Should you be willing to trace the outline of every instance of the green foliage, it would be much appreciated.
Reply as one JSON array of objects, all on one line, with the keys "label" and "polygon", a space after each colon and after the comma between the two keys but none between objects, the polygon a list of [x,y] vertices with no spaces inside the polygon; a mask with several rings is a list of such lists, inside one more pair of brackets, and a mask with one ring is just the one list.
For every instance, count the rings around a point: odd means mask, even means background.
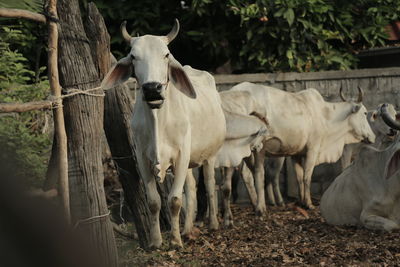
[{"label": "green foliage", "polygon": [[41,12],[43,9],[43,0],[2,0],[0,3],[0,8],[10,8],[23,9],[28,10],[34,12]]},{"label": "green foliage", "polygon": [[242,0],[230,0],[231,11],[241,17],[242,27],[246,33],[246,42],[239,53],[241,57],[237,59],[239,65],[251,70],[253,65],[257,70],[278,71],[313,71],[335,69],[348,69],[356,67],[357,60],[354,52],[362,49],[384,45],[387,37],[384,27],[392,21],[397,19],[400,13],[399,0],[388,0],[372,1],[360,0],[352,1],[292,0],[288,1],[280,0],[269,1],[265,0],[256,0],[257,12],[247,15],[246,9],[255,10],[251,5],[244,5]]},{"label": "green foliage", "polygon": [[[4,115],[0,117],[0,149],[1,147],[0,159],[3,163],[8,161],[11,157],[16,162],[10,162],[15,168],[16,174],[26,178],[30,184],[37,184],[44,178],[46,169],[46,163],[50,147],[50,140],[47,134],[42,133],[43,123],[48,115],[42,111],[36,111],[13,115]],[[20,30],[13,29],[3,26],[0,30],[0,102],[6,103],[11,102],[26,102],[45,99],[48,94],[49,85],[47,79],[41,79],[36,82],[35,72],[29,70],[27,64],[28,60],[19,52],[10,48],[10,43],[26,43],[32,36],[22,34]],[[45,69],[41,67],[41,72]]]},{"label": "green foliage", "polygon": [[384,45],[387,37],[384,28],[388,23],[399,19],[400,9],[400,0],[359,0],[349,1],[339,0],[335,1],[315,0],[254,0],[250,1],[234,0],[225,1],[209,0],[174,1],[170,0],[156,1],[119,1],[95,0],[107,23],[112,39],[112,48],[119,58],[128,51],[119,32],[119,25],[124,20],[128,20],[128,30],[135,34],[164,34],[168,32],[175,17],[181,21],[182,29],[177,40],[172,43],[171,50],[181,62],[203,69],[212,70],[230,60],[235,72],[278,71],[311,71],[354,68],[358,65],[355,54],[358,50]]}]

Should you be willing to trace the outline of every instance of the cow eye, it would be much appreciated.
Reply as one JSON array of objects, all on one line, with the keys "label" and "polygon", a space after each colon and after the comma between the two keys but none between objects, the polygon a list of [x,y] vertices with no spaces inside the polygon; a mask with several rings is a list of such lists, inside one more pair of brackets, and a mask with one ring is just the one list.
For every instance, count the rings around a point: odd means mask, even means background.
[{"label": "cow eye", "polygon": [[170,54],[168,52],[165,56],[165,58],[168,58]]},{"label": "cow eye", "polygon": [[367,112],[364,112],[365,115],[367,115]]},{"label": "cow eye", "polygon": [[135,58],[135,56],[131,54],[130,55],[131,59],[134,60]]}]

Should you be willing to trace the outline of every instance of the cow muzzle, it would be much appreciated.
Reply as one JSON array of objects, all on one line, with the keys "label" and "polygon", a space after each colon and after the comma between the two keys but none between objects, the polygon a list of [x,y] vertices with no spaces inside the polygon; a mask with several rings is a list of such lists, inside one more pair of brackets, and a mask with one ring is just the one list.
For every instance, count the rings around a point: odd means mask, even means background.
[{"label": "cow muzzle", "polygon": [[155,82],[150,82],[142,85],[143,95],[143,100],[147,102],[147,103],[151,109],[159,109],[162,105],[164,102],[165,98],[163,94],[163,86],[161,83]]}]

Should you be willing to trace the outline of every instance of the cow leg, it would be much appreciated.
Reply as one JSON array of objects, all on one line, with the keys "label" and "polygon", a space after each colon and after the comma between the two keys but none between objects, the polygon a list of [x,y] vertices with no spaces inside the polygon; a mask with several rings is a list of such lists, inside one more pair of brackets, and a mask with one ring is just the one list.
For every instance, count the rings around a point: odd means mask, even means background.
[{"label": "cow leg", "polygon": [[188,169],[185,185],[186,203],[186,213],[183,236],[184,235],[190,238],[191,234],[192,234],[194,217],[195,213],[196,195],[196,183],[195,179],[193,175],[192,169]]},{"label": "cow leg", "polygon": [[274,199],[276,200],[278,206],[284,206],[284,202],[281,194],[280,187],[279,179],[280,177],[280,173],[282,169],[284,162],[285,158],[284,157],[280,157],[278,158],[274,158],[276,164],[275,167],[275,173],[274,173],[272,182],[273,190],[275,197]]},{"label": "cow leg", "polygon": [[188,151],[182,150],[180,156],[176,162],[174,169],[174,176],[175,174],[174,181],[170,193],[168,197],[168,202],[171,215],[171,246],[176,247],[183,247],[182,243],[181,238],[179,226],[179,215],[182,204],[182,195],[183,189],[188,172],[189,158]]},{"label": "cow leg", "polygon": [[204,163],[203,167],[205,183],[208,198],[209,212],[209,228],[212,230],[217,230],[219,227],[219,223],[217,217],[216,199],[215,192],[215,172],[214,168],[215,164],[215,158],[210,159]]},{"label": "cow leg", "polygon": [[[162,244],[162,238],[160,228],[159,218],[159,214],[161,207],[161,200],[157,188],[156,182],[154,177],[146,172],[143,168],[140,171],[143,177],[145,186],[148,205],[150,210],[150,242],[149,246],[152,250],[152,248],[160,248]],[[142,164],[138,166],[143,166]]]},{"label": "cow leg", "polygon": [[360,219],[361,222],[366,228],[376,230],[380,230],[391,231],[395,230],[400,229],[400,225],[394,221],[391,220],[378,215],[369,213],[364,210],[361,214]]},{"label": "cow leg", "polygon": [[233,226],[233,218],[232,213],[230,207],[230,203],[232,184],[232,178],[234,170],[233,166],[228,168],[225,168],[224,182],[222,188],[223,195],[224,201],[223,200],[224,208],[224,224],[226,227]]},{"label": "cow leg", "polygon": [[265,179],[264,172],[264,164],[265,154],[262,150],[261,152],[255,154],[255,172],[253,175],[255,178],[255,183],[258,197],[257,200],[256,214],[260,216],[266,214],[266,204],[265,200],[264,179]]},{"label": "cow leg", "polygon": [[[273,190],[273,183],[272,183],[275,172],[276,171],[272,165],[273,164],[265,164],[266,169],[268,165],[268,167],[270,167],[269,171],[265,172],[265,177],[267,193],[268,201],[270,205],[275,206],[276,206],[275,196]],[[272,174],[270,178],[268,174]]]},{"label": "cow leg", "polygon": [[304,200],[303,204],[309,209],[313,209],[315,208],[312,203],[311,196],[311,182],[313,171],[315,166],[315,162],[317,153],[313,150],[309,150],[306,157],[304,165]]},{"label": "cow leg", "polygon": [[301,163],[301,159],[299,158],[293,158],[294,165],[294,169],[296,174],[297,184],[298,182],[299,197],[299,201],[300,203],[304,203],[304,196],[305,192],[304,187],[304,171],[303,167]]},{"label": "cow leg", "polygon": [[254,210],[257,206],[257,194],[254,183],[254,179],[252,173],[249,169],[249,167],[248,167],[243,164],[241,174],[241,176],[244,182],[252,204],[254,208]]}]

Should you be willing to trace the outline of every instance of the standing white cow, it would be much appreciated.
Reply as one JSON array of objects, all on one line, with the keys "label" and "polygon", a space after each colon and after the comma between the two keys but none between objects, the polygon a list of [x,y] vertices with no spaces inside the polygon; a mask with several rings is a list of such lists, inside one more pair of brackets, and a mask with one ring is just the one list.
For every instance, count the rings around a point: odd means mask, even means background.
[{"label": "standing white cow", "polygon": [[[392,143],[395,138],[397,134],[396,130],[388,126],[384,121],[382,115],[381,109],[382,105],[387,105],[387,114],[394,120],[400,120],[400,115],[398,115],[393,105],[391,104],[379,104],[376,109],[368,112],[367,117],[370,126],[376,137],[375,143],[373,145],[376,149],[381,149],[385,148]],[[362,145],[358,143],[356,144],[350,144],[345,146],[341,160],[342,169],[347,168],[356,157],[361,149]],[[344,98],[341,94],[341,98],[344,99]]]},{"label": "standing white cow", "polygon": [[[340,225],[362,225],[370,229],[374,229],[390,231],[396,229],[400,229],[400,138],[398,137],[388,147],[383,150],[379,150],[372,146],[363,146],[358,157],[354,162],[338,176],[325,192],[322,197],[320,207],[322,215],[329,224]],[[400,123],[395,121],[388,115],[386,109],[386,120],[391,121],[390,126],[400,131]],[[388,107],[383,106],[383,111]]]},{"label": "standing white cow", "polygon": [[233,226],[233,216],[230,207],[231,185],[234,168],[240,165],[244,158],[251,156],[252,151],[259,151],[262,147],[262,142],[267,134],[267,123],[264,117],[255,112],[261,108],[256,107],[257,103],[249,92],[239,92],[228,90],[220,93],[222,103],[222,107],[225,115],[227,128],[226,137],[223,145],[218,153],[216,158],[215,167],[226,167],[225,169],[222,189],[223,195],[224,219],[224,226]]},{"label": "standing white cow", "polygon": [[188,196],[188,212],[183,232],[188,235],[192,229],[193,223],[195,181],[191,169],[198,166],[203,165],[210,215],[210,229],[217,229],[219,225],[217,218],[217,212],[213,204],[215,200],[215,187],[214,166],[215,156],[224,141],[226,129],[224,116],[221,106],[221,101],[212,76],[207,72],[196,70],[187,65],[183,67],[171,54],[167,46],[176,36],[180,28],[177,19],[173,28],[169,34],[165,36],[146,35],[139,37],[132,37],[127,33],[124,22],[121,26],[123,36],[130,44],[131,50],[128,56],[120,60],[104,79],[102,86],[108,88],[127,79],[133,72],[141,89],[137,97],[132,120],[132,126],[134,133],[135,154],[137,159],[138,168],[146,188],[147,198],[151,213],[151,235],[150,246],[158,248],[162,243],[159,221],[160,197],[157,191],[156,180],[162,182],[168,168],[172,168],[175,178],[168,199],[171,216],[171,245],[176,246],[182,246],[179,228],[179,214],[182,203],[182,191],[186,180],[186,189]]},{"label": "standing white cow", "polygon": [[326,102],[318,91],[314,89],[308,89],[293,93],[266,86],[244,82],[235,86],[230,90],[237,91],[245,91],[250,92],[262,108],[257,112],[268,119],[268,136],[263,143],[263,148],[260,152],[255,154],[255,163],[254,174],[258,198],[256,212],[262,214],[266,212],[264,185],[264,159],[266,155],[275,157],[290,156],[294,159],[301,203],[309,208],[313,208],[310,192],[311,177],[315,166],[322,163],[336,162],[341,156],[345,144],[356,143],[365,140],[369,142],[375,142],[375,136],[370,127],[366,118],[367,111],[362,103],[362,93],[360,89],[358,102],[342,102],[334,103]]}]

